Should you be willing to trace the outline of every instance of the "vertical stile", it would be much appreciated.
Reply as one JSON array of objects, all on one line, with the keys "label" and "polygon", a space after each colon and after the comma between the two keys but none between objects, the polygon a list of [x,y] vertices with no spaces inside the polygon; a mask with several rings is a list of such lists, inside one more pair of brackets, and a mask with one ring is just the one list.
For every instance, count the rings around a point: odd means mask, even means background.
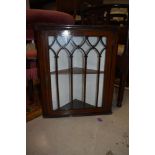
[{"label": "vertical stile", "polygon": [[70,65],[70,69],[71,83],[71,92],[70,90],[71,94],[71,109],[73,109],[73,55],[70,55],[70,63],[71,61]]},{"label": "vertical stile", "polygon": [[99,85],[100,71],[100,63],[101,55],[99,53],[98,58],[98,65],[97,69],[98,67],[97,73],[97,77],[96,90],[96,108],[98,105],[98,101],[99,89]]},{"label": "vertical stile", "polygon": [[57,97],[58,109],[60,108],[60,104],[59,93],[59,88],[58,75],[58,56],[55,56],[55,67],[56,81],[56,85]]},{"label": "vertical stile", "polygon": [[87,67],[87,57],[88,57],[85,53],[85,62],[84,75],[84,102],[83,100],[84,104],[84,108],[85,107],[86,97],[86,81]]}]

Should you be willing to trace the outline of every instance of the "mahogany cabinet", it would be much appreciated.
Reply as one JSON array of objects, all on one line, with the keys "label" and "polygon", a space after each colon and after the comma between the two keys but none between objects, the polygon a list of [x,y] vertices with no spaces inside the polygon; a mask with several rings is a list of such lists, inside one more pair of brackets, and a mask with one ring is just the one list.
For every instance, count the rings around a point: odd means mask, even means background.
[{"label": "mahogany cabinet", "polygon": [[35,39],[37,47],[38,53],[39,67],[39,71],[41,86],[41,99],[44,117],[56,117],[74,115],[72,116],[83,115],[110,114],[112,111],[112,107],[113,85],[115,69],[115,63],[117,48],[117,33],[116,27],[102,26],[80,26],[76,25],[72,26],[67,25],[62,26],[58,26],[50,24],[37,24],[35,27]]}]

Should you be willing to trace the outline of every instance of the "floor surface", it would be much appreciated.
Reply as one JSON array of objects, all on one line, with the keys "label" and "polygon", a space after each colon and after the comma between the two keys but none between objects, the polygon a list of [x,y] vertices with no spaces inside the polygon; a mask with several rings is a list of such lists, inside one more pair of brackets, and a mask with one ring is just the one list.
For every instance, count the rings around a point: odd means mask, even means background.
[{"label": "floor surface", "polygon": [[128,132],[129,125],[129,95],[128,90],[126,90],[123,102],[123,106],[120,108],[115,107],[116,96],[114,92],[113,111],[112,115],[101,115],[93,116],[75,117],[53,118],[46,119],[41,117],[39,117],[27,123],[27,155],[129,155],[129,142],[128,144],[129,130]]}]

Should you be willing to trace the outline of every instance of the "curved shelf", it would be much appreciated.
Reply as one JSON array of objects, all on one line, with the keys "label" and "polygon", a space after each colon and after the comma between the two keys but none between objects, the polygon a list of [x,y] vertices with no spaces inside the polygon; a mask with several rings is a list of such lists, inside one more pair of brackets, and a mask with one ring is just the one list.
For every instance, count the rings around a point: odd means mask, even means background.
[{"label": "curved shelf", "polygon": [[[85,72],[84,68],[82,68],[74,67],[73,70],[73,74],[84,74]],[[58,74],[69,74],[71,72],[71,68],[66,69],[58,70]],[[86,74],[98,74],[98,70],[97,72],[97,70],[90,69],[87,69],[86,72]],[[57,74],[55,73],[57,72],[54,71],[50,72],[50,74]],[[104,71],[100,71],[99,73],[102,74],[106,73]]]}]

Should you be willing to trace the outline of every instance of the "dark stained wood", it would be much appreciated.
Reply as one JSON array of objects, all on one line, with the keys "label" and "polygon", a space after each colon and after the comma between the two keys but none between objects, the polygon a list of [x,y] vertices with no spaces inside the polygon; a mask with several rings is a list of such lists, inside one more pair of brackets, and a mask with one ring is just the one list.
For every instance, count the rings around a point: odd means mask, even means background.
[{"label": "dark stained wood", "polygon": [[58,110],[60,107],[60,103],[59,92],[59,88],[58,75],[58,57],[55,57],[55,68],[56,72],[55,70],[56,78],[56,88],[57,96],[57,100],[58,102],[57,101],[58,106]]},{"label": "dark stained wood", "polygon": [[71,81],[70,79],[71,87],[71,92],[70,90],[71,94],[71,108],[73,108],[73,58],[71,54],[70,59],[70,73]]},{"label": "dark stained wood", "polygon": [[[46,57],[48,56],[46,52],[42,52],[48,50],[47,43],[47,38],[45,33],[43,34],[44,33],[40,33],[36,31],[35,32],[35,40],[36,46],[38,53],[38,57],[39,59],[43,57],[44,59],[42,61],[38,61],[39,73],[38,71],[39,75],[39,78],[41,82],[40,83],[41,98],[41,102],[43,114],[45,114],[43,113],[49,114],[51,109],[53,109],[52,104],[52,102],[51,87],[52,86],[48,85],[48,81],[50,80],[49,69],[49,59]],[[46,102],[44,105],[44,101]],[[41,41],[44,40],[44,42]]]},{"label": "dark stained wood", "polygon": [[98,60],[98,64],[97,69],[98,67],[97,74],[97,78],[96,91],[96,108],[98,106],[98,102],[99,88],[99,84],[100,72],[101,74],[100,69],[100,61],[101,57],[99,55]]},{"label": "dark stained wood", "polygon": [[[84,74],[84,68],[73,67],[73,74]],[[67,74],[71,72],[71,69],[61,69],[63,70],[58,70],[58,74]],[[98,70],[88,69],[86,70],[87,74],[97,74],[98,72]],[[103,74],[105,72],[103,71],[99,71],[99,74]],[[53,71],[49,73],[54,74],[55,74],[55,71]]]},{"label": "dark stained wood", "polygon": [[125,46],[125,50],[123,54],[124,55],[118,56],[116,58],[116,77],[120,78],[119,88],[117,100],[117,106],[120,107],[122,106],[123,97],[124,95],[124,90],[126,85],[127,79],[128,74],[129,76],[129,46],[128,29],[124,29],[123,33],[124,32],[126,34],[125,37],[123,35],[119,35],[121,36],[119,41],[123,42],[124,40],[124,44],[127,46]]},{"label": "dark stained wood", "polygon": [[[103,35],[106,36],[110,33],[117,33],[118,27],[110,25],[101,25],[103,26],[99,25],[57,25],[50,23],[46,24],[48,23],[39,23],[34,25],[33,24],[33,29],[34,27],[35,31],[39,31],[39,30],[44,32],[44,33],[48,31],[48,35],[60,35],[64,30],[68,30],[70,31],[70,35],[83,36],[81,35],[94,36],[99,36]],[[64,29],[61,28],[64,27]],[[51,28],[52,26],[52,30]]]},{"label": "dark stained wood", "polygon": [[83,109],[83,105],[85,104],[85,108],[94,108],[94,106],[87,103],[85,103],[79,100],[75,99],[71,102],[69,103],[68,103],[60,108],[60,110],[64,110],[77,109]]},{"label": "dark stained wood", "polygon": [[43,116],[46,118],[58,117],[73,116],[82,116],[95,115],[110,114],[112,114],[112,111],[107,111],[103,108],[99,107],[100,108],[90,108],[76,109],[68,110],[62,111],[64,110],[60,111],[62,110],[56,111],[51,111],[51,113],[49,114],[44,113]]},{"label": "dark stained wood", "polygon": [[38,117],[42,115],[42,111],[41,106],[36,106],[32,111],[28,112],[26,112],[26,120],[27,122],[34,119],[34,118]]},{"label": "dark stained wood", "polygon": [[85,109],[86,104],[85,106],[86,98],[86,82],[87,68],[87,55],[85,55],[84,59],[85,57],[85,61],[84,64],[85,62],[84,67],[84,80],[83,78],[84,82],[84,99],[83,100],[84,104],[83,105]]},{"label": "dark stained wood", "polygon": [[[117,27],[107,26],[69,26],[71,25],[63,26],[54,26],[51,24],[37,24],[35,27],[35,34],[37,45],[38,53],[39,67],[41,86],[41,91],[43,112],[43,116],[46,117],[57,117],[73,115],[73,116],[84,115],[108,114],[111,114],[112,110],[111,108],[112,104],[113,86],[113,82],[115,70],[115,63],[117,48]],[[102,36],[106,37],[107,41],[106,45],[105,66],[105,70],[104,72],[100,72],[100,63],[99,61],[97,71],[95,70],[91,70],[87,69],[87,56],[89,56],[90,55],[85,55],[85,63],[84,68],[72,68],[72,63],[70,64],[70,68],[66,70],[62,70],[50,73],[49,56],[49,52],[47,40],[48,36],[54,36],[61,35],[64,30],[68,30],[71,36],[85,36],[87,37],[92,36],[96,36],[100,37]],[[60,108],[56,110],[53,110],[52,101],[52,91],[56,91],[55,90],[51,90],[51,80],[50,78],[51,74],[65,74],[68,72],[72,77],[74,73],[75,74],[83,74],[84,76],[84,82],[83,101],[79,102],[81,103],[85,106],[84,107],[79,109],[73,109],[75,101],[74,101],[72,96],[71,99],[72,108],[68,110],[63,110]],[[86,96],[86,82],[87,82],[86,78],[87,74],[97,74],[99,80],[99,74],[104,74],[102,106],[103,107],[96,107],[95,104],[98,104],[96,103],[95,102],[94,107],[88,108],[87,109]],[[73,85],[69,88],[73,91],[72,87]],[[97,89],[98,91],[98,87],[97,85]],[[71,84],[73,84],[72,81]],[[98,81],[97,84],[98,86]],[[91,88],[94,89],[96,88]],[[71,96],[73,95],[72,93]]]},{"label": "dark stained wood", "polygon": [[107,57],[106,55],[105,72],[106,72],[104,82],[103,101],[107,103],[108,104],[104,104],[102,105],[106,110],[107,111],[112,111],[112,105],[113,91],[113,87],[114,86],[110,85],[114,83],[114,80],[113,80],[115,76],[114,77],[115,70],[114,72],[115,66],[115,62],[117,47],[117,35],[108,34],[110,35],[109,37],[114,39],[110,39],[108,43],[107,41],[107,53],[106,51]]}]

